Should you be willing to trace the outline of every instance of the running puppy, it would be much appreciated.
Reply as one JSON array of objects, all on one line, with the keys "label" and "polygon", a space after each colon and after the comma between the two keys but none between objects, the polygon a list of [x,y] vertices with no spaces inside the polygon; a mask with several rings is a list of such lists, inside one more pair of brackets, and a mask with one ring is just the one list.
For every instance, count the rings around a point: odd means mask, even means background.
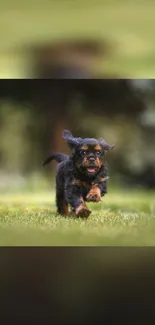
[{"label": "running puppy", "polygon": [[85,138],[83,139],[79,137],[77,138],[73,137],[70,131],[64,130],[63,134],[63,138],[68,144],[73,155],[69,156],[64,154],[54,154],[49,157],[44,161],[43,166],[54,160],[58,162],[56,178],[56,196],[57,212],[62,215],[68,215],[68,205],[70,205],[72,212],[78,217],[88,217],[91,212],[88,208],[85,202],[97,202],[101,201],[101,197],[107,193],[107,186],[106,182],[109,177],[107,175],[107,170],[104,164],[104,159],[106,152],[113,149],[114,145],[110,145],[106,143],[104,139]]}]

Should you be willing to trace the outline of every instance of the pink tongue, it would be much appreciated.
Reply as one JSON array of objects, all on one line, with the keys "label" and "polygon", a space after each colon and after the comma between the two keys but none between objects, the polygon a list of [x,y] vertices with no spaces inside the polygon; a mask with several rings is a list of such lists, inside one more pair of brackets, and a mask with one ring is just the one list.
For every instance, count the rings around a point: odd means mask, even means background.
[{"label": "pink tongue", "polygon": [[88,172],[93,173],[95,172],[95,168],[88,168]]}]

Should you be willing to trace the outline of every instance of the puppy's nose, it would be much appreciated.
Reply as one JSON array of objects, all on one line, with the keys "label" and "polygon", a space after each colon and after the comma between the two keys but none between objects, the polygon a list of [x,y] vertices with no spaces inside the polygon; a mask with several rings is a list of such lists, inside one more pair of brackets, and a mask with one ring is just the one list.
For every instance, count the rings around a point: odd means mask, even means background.
[{"label": "puppy's nose", "polygon": [[90,162],[94,162],[95,160],[95,158],[94,157],[90,157],[89,160]]}]

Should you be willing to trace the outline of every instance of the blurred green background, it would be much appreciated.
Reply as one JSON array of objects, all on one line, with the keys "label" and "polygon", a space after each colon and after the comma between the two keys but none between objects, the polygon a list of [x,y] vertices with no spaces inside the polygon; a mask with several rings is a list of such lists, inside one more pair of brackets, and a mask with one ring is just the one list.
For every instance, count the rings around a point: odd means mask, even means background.
[{"label": "blurred green background", "polygon": [[71,39],[84,39],[82,38],[98,39],[105,44],[108,49],[100,60],[95,63],[95,68],[98,74],[106,74],[115,77],[115,75],[122,77],[141,77],[149,78],[154,76],[155,66],[154,18],[155,4],[153,0],[130,1],[114,0],[109,1],[103,0],[68,1],[68,0],[51,1],[45,0],[44,2],[35,0],[22,2],[7,0],[0,3],[0,37],[1,41],[0,48],[0,78],[17,78],[30,77],[34,76],[33,67],[34,63],[38,54],[34,51],[34,47],[41,48],[53,46],[58,41],[63,41]]}]

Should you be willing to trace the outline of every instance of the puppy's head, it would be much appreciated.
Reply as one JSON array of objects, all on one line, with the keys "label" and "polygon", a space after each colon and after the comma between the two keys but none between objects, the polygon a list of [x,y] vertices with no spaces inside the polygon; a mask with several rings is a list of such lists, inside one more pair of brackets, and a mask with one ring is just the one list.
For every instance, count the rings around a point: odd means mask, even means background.
[{"label": "puppy's head", "polygon": [[114,145],[110,145],[106,143],[104,139],[84,138],[85,139],[79,138],[77,138],[73,137],[70,131],[65,130],[63,133],[63,137],[67,142],[72,152],[74,163],[77,169],[82,173],[88,176],[89,177],[94,177],[99,171],[102,167],[104,163],[104,157],[106,153],[108,151],[113,149]]}]

